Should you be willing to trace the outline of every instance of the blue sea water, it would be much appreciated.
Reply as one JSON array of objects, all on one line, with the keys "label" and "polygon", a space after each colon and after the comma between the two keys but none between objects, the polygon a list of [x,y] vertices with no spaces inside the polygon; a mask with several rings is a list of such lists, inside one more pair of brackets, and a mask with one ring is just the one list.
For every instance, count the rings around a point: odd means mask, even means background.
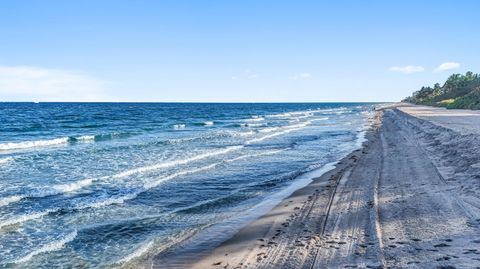
[{"label": "blue sea water", "polygon": [[32,268],[76,267],[88,268],[111,267],[133,262],[142,257],[169,251],[180,243],[218,225],[223,227],[240,223],[231,220],[258,211],[256,206],[272,200],[278,194],[293,186],[302,174],[338,160],[360,145],[373,104],[351,103],[257,104],[155,103],[0,103],[0,268]]}]

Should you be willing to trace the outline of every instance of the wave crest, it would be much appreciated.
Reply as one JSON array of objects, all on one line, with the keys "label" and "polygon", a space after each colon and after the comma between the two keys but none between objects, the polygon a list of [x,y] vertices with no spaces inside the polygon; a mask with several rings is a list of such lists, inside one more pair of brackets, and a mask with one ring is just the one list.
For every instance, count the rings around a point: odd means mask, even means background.
[{"label": "wave crest", "polygon": [[12,196],[0,198],[0,207],[5,206],[11,203],[17,202],[26,197],[22,195],[15,195],[13,196]]},{"label": "wave crest", "polygon": [[68,243],[72,241],[76,238],[77,234],[77,233],[76,229],[74,231],[66,235],[65,237],[55,241],[53,241],[45,245],[23,257],[14,261],[14,263],[23,263],[28,261],[35,256],[39,255],[39,254],[51,252],[60,250],[61,249]]},{"label": "wave crest", "polygon": [[47,140],[25,141],[21,142],[17,142],[1,143],[0,146],[0,150],[6,150],[25,149],[32,148],[49,146],[54,145],[58,145],[65,144],[69,142],[69,137],[62,137],[64,138],[59,138]]},{"label": "wave crest", "polygon": [[12,157],[6,157],[4,158],[0,158],[0,164],[5,164],[14,160],[14,158]]}]

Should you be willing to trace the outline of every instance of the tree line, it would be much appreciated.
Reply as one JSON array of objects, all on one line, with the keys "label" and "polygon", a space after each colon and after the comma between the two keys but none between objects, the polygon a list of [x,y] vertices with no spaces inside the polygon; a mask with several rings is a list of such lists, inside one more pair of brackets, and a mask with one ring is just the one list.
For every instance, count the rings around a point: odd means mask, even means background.
[{"label": "tree line", "polygon": [[419,90],[414,92],[411,96],[402,101],[417,104],[435,106],[439,106],[451,108],[480,109],[480,75],[472,72],[466,72],[466,75],[458,74],[454,74],[449,77],[443,85],[443,86],[437,83],[432,87],[429,86],[423,87]]}]

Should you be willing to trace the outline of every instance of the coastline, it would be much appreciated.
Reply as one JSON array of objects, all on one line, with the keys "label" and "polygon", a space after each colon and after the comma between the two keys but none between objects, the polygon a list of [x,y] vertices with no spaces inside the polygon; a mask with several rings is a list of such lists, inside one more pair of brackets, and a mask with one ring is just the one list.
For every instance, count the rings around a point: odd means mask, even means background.
[{"label": "coastline", "polygon": [[[480,173],[479,158],[476,149],[480,148],[478,133],[463,133],[455,128],[455,122],[439,125],[412,112],[411,106],[402,104],[377,110],[371,129],[367,133],[362,148],[354,151],[337,163],[336,167],[315,179],[308,185],[296,191],[266,214],[253,221],[209,253],[198,260],[181,264],[177,268],[376,268],[392,267],[413,268],[474,268],[480,261],[480,253],[477,249],[480,245],[480,189],[477,183]],[[145,268],[162,268],[162,264],[153,257]],[[469,144],[468,148],[457,144],[452,149],[450,141]]]},{"label": "coastline", "polygon": [[[279,192],[284,193],[282,198],[278,199],[278,197],[283,195],[279,193],[271,195],[276,197],[254,207],[252,210],[263,207],[260,214],[256,213],[238,217],[238,219],[244,219],[238,230],[226,236],[215,231],[213,235],[207,235],[208,239],[218,242],[217,245],[210,249],[202,249],[196,248],[196,252],[199,250],[204,253],[194,253],[190,250],[183,251],[179,254],[175,254],[176,257],[174,262],[168,261],[169,255],[157,254],[152,257],[142,259],[132,264],[125,264],[120,268],[208,268],[207,264],[213,265],[213,268],[222,268],[226,265],[219,267],[218,262],[209,263],[213,256],[216,252],[231,244],[237,247],[251,249],[247,245],[253,242],[257,245],[256,238],[265,235],[272,234],[274,230],[270,225],[277,225],[293,213],[293,210],[303,205],[312,190],[331,182],[331,178],[342,172],[342,173],[355,162],[364,149],[376,120],[374,118],[370,118],[365,131],[358,137],[356,143],[361,147],[354,150],[347,155],[336,162],[328,163],[311,171],[301,175],[290,186]],[[178,246],[174,246],[174,249],[178,249],[189,248],[195,241],[198,234],[194,234]],[[220,240],[214,236],[221,236]],[[205,235],[204,231],[199,235]],[[205,241],[205,237],[204,239],[198,241]],[[242,242],[246,242],[245,246]]]},{"label": "coastline", "polygon": [[[313,178],[311,183],[306,186],[295,191],[288,197],[284,199],[271,210],[243,228],[232,237],[213,250],[209,255],[184,267],[188,268],[247,268],[254,267],[256,263],[269,257],[265,250],[273,246],[285,245],[287,240],[281,243],[276,241],[280,237],[288,233],[288,238],[295,238],[293,248],[290,243],[289,249],[304,248],[298,255],[303,256],[313,256],[306,241],[313,242],[317,240],[319,235],[315,235],[311,228],[317,223],[326,222],[328,214],[340,180],[343,176],[349,174],[356,163],[368,150],[370,141],[376,133],[380,119],[377,113],[366,133],[365,138],[360,149],[356,149],[340,160],[329,170],[318,177]],[[315,207],[320,201],[328,204],[325,214],[320,214]],[[325,228],[320,228],[320,234],[325,232]],[[292,264],[285,267],[288,268],[296,265]]]}]

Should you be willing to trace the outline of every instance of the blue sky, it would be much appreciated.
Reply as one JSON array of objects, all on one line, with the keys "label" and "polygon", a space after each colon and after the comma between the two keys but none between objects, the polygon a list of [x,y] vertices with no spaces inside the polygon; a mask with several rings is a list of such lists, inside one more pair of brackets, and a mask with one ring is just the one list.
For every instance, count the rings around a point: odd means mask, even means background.
[{"label": "blue sky", "polygon": [[280,0],[204,1],[105,1],[31,1],[0,1],[0,101],[128,101],[275,102],[388,101],[397,101],[422,86],[444,81],[450,74],[468,71],[480,72],[480,15],[480,1],[284,1]]}]

